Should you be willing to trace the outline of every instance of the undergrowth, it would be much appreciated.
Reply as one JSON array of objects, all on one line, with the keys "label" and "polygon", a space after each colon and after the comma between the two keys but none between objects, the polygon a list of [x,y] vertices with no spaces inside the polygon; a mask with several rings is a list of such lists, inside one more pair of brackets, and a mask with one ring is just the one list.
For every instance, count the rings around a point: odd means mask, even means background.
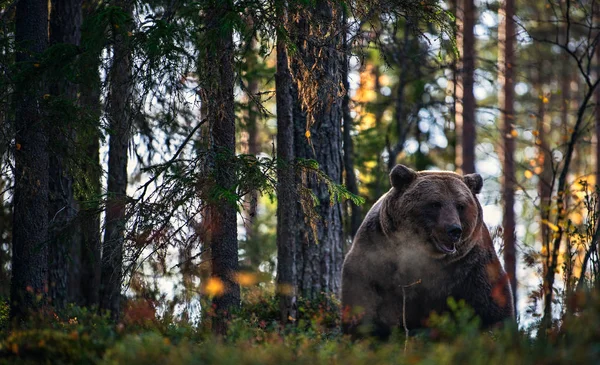
[{"label": "undergrowth", "polygon": [[[308,364],[482,364],[591,364],[600,362],[600,297],[597,293],[579,297],[581,311],[562,319],[547,333],[536,333],[536,323],[522,330],[510,324],[490,330],[482,330],[472,310],[462,303],[450,302],[453,312],[445,315],[432,314],[429,321],[429,328],[414,333],[406,340],[403,330],[399,330],[386,343],[370,339],[354,341],[340,333],[338,302],[328,295],[312,301],[304,300],[298,303],[299,315],[295,324],[282,327],[278,324],[277,303],[271,295],[254,294],[248,296],[241,310],[232,317],[227,336],[218,339],[212,336],[206,320],[197,325],[177,320],[171,313],[158,317],[142,310],[143,305],[129,303],[128,310],[119,323],[113,324],[108,316],[99,316],[95,311],[73,306],[61,313],[45,313],[12,329],[8,324],[6,303],[0,303],[0,364],[283,364],[287,363]],[[210,309],[202,315],[210,318]]]}]

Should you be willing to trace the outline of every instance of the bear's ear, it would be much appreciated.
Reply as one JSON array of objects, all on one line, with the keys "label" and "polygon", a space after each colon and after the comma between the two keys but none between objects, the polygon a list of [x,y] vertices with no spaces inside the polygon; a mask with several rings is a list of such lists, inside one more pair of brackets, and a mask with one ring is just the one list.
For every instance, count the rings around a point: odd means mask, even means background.
[{"label": "bear's ear", "polygon": [[417,176],[416,172],[409,168],[403,165],[399,164],[394,167],[390,173],[390,180],[392,187],[393,187],[399,190],[403,190],[411,183],[415,180]]},{"label": "bear's ear", "polygon": [[483,185],[483,181],[482,176],[476,173],[472,174],[464,175],[463,179],[465,183],[474,194],[479,194],[481,191]]}]

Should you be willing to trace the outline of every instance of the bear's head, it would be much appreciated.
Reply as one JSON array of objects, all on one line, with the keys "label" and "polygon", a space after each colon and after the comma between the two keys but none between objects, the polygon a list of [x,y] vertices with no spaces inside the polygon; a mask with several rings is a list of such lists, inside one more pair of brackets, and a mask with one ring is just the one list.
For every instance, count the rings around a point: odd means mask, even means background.
[{"label": "bear's head", "polygon": [[462,256],[473,247],[474,235],[480,234],[480,228],[483,223],[481,207],[475,195],[482,190],[483,180],[479,174],[459,175],[453,172],[437,171],[428,171],[416,172],[404,165],[396,165],[390,173],[391,189],[383,200],[380,212],[380,221],[384,234],[393,241],[406,245],[416,246],[421,250],[425,250],[431,257],[438,258]]}]

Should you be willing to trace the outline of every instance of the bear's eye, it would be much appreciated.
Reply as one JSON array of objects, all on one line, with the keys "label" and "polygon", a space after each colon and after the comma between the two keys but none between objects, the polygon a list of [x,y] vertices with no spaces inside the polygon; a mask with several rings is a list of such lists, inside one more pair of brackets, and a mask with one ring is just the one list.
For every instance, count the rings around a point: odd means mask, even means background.
[{"label": "bear's eye", "polygon": [[457,202],[456,207],[459,212],[463,212],[465,210],[466,206],[464,203],[458,203]]},{"label": "bear's eye", "polygon": [[440,209],[442,205],[441,202],[430,202],[429,205],[430,208],[435,209]]}]

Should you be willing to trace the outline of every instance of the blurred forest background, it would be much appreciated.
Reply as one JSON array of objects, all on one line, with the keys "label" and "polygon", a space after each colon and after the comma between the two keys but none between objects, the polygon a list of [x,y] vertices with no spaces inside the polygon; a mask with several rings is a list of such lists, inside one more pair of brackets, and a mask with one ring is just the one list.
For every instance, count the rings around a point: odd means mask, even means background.
[{"label": "blurred forest background", "polygon": [[[600,264],[597,184],[600,174],[600,3],[592,0],[531,1],[417,0],[0,0],[0,300],[1,354],[11,361],[51,360],[66,363],[160,361],[167,363],[222,362],[242,363],[245,355],[259,362],[301,361],[326,363],[335,355],[339,362],[400,361],[472,362],[569,361],[585,363],[598,358]],[[455,318],[433,316],[434,336],[413,339],[408,357],[406,345],[377,348],[344,342],[339,333],[339,296],[342,260],[365,213],[389,187],[388,172],[399,162],[416,170],[435,169],[481,174],[486,181],[479,201],[516,295],[519,328],[506,327],[496,334],[480,333],[469,309],[455,302]],[[230,339],[235,348],[207,345],[210,333]],[[439,345],[439,338],[459,345]],[[267,342],[269,351],[255,347]]]}]

